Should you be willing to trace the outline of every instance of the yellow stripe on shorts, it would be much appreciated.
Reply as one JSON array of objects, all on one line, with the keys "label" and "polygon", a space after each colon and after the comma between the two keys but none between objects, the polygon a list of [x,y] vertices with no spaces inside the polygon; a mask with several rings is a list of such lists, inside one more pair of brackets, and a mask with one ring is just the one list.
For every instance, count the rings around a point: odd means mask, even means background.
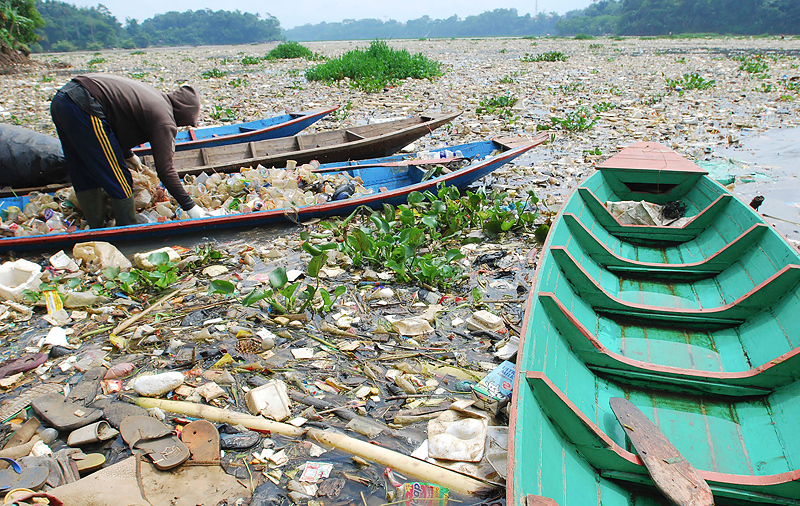
[{"label": "yellow stripe on shorts", "polygon": [[110,142],[102,126],[101,120],[95,116],[91,116],[92,125],[105,155],[122,189],[127,197],[133,197],[133,192],[124,175],[113,152]]}]

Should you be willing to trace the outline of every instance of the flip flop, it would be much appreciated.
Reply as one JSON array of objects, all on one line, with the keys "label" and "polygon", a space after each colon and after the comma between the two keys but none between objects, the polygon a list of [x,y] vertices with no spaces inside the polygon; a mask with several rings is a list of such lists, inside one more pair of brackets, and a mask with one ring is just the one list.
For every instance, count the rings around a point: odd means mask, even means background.
[{"label": "flip flop", "polygon": [[145,416],[134,416],[124,419],[119,427],[121,435],[132,451],[138,451],[148,456],[158,470],[165,470],[173,468],[185,462],[190,456],[190,452],[186,445],[173,434],[172,428],[151,417]]},{"label": "flip flop", "polygon": [[205,420],[197,420],[191,422],[184,427],[181,433],[181,439],[189,449],[191,453],[191,459],[187,462],[198,464],[219,464],[220,460],[220,436],[216,428],[212,423]]},{"label": "flip flop", "polygon": [[19,412],[27,407],[32,401],[38,397],[51,393],[59,392],[63,390],[63,386],[57,383],[45,383],[31,388],[12,401],[0,408],[0,423],[3,423],[15,416]]},{"label": "flip flop", "polygon": [[20,488],[36,490],[42,487],[45,483],[49,475],[49,471],[46,467],[40,466],[27,467],[22,468],[15,460],[0,456],[0,460],[8,462],[12,467],[0,470],[0,491],[6,491]]},{"label": "flip flop", "polygon": [[84,373],[81,379],[72,389],[67,397],[68,400],[85,406],[91,403],[96,397],[107,370],[105,367],[97,367],[88,370]]},{"label": "flip flop", "polygon": [[70,446],[79,446],[108,440],[117,436],[119,432],[111,427],[107,421],[102,420],[75,430],[68,436],[67,443]]},{"label": "flip flop", "polygon": [[105,455],[98,453],[91,453],[86,455],[83,459],[73,459],[80,474],[84,474],[101,468],[106,461]]},{"label": "flip flop", "polygon": [[56,393],[52,393],[37,398],[32,401],[31,405],[36,413],[50,425],[60,431],[71,431],[85,426],[102,418],[103,412],[100,410],[91,408],[69,401],[60,394]]},{"label": "flip flop", "polygon": [[46,361],[49,355],[45,353],[37,353],[35,354],[27,355],[17,359],[8,362],[0,367],[0,379],[22,372],[26,372],[37,367]]},{"label": "flip flop", "polygon": [[116,401],[109,398],[103,398],[97,400],[92,403],[91,407],[99,409],[103,411],[103,418],[109,422],[111,426],[118,429],[123,420],[132,416],[148,416],[147,410],[136,405],[125,402]]}]

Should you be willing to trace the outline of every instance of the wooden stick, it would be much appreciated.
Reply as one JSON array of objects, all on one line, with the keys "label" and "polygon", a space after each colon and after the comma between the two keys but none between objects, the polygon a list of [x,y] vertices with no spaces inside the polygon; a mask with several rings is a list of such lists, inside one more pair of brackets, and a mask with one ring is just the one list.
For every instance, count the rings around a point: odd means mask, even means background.
[{"label": "wooden stick", "polygon": [[118,335],[140,319],[157,309],[163,303],[170,299],[177,297],[181,290],[174,290],[163,297],[146,309],[120,323],[111,333],[113,335]]},{"label": "wooden stick", "polygon": [[136,404],[147,409],[155,407],[171,412],[204,419],[215,422],[223,422],[235,425],[240,424],[250,429],[269,431],[293,437],[303,437],[347,452],[392,468],[403,474],[440,485],[463,494],[480,494],[492,490],[492,486],[476,479],[394,451],[349,436],[315,428],[299,428],[288,424],[272,421],[260,416],[249,415],[209,406],[183,401],[173,401],[140,397],[135,399]]}]

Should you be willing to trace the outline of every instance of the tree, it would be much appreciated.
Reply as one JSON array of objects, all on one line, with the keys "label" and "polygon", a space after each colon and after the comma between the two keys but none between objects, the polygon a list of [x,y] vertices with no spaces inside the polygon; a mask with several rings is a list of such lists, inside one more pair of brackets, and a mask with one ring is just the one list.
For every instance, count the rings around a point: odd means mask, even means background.
[{"label": "tree", "polygon": [[10,47],[28,53],[28,45],[36,42],[38,38],[35,29],[44,25],[44,21],[35,7],[34,0],[1,0],[0,5],[0,40]]}]

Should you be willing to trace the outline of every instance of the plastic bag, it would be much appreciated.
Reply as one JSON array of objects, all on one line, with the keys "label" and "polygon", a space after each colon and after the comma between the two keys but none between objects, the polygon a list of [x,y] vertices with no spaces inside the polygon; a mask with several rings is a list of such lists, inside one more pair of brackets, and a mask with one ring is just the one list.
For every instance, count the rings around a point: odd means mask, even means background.
[{"label": "plastic bag", "polygon": [[59,139],[24,128],[12,125],[0,124],[0,187],[9,186],[20,188],[39,186],[55,183],[68,182],[68,173]]}]

